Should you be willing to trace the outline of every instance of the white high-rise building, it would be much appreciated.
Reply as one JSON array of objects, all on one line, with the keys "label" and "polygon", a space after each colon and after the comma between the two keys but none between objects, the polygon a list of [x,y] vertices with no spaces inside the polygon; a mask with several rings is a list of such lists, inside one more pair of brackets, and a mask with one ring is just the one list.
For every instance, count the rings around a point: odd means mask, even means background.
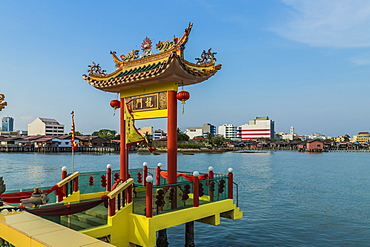
[{"label": "white high-rise building", "polygon": [[228,139],[236,140],[240,140],[240,139],[237,135],[237,126],[235,126],[231,124],[224,124],[218,127],[218,135],[220,135]]},{"label": "white high-rise building", "polygon": [[274,129],[274,121],[270,120],[269,117],[257,117],[256,119],[249,121],[249,124],[245,124],[238,127],[238,136],[242,139],[240,140],[261,139],[273,139],[275,130]]}]

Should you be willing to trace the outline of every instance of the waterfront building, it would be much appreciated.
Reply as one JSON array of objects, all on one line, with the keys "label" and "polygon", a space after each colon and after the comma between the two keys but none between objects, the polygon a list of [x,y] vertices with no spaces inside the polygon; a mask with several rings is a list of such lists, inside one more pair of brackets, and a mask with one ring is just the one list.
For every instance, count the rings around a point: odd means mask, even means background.
[{"label": "waterfront building", "polygon": [[224,124],[218,127],[218,135],[220,135],[224,137],[225,138],[233,140],[240,140],[240,137],[238,137],[237,132],[237,126],[235,126],[231,124]]},{"label": "waterfront building", "polygon": [[206,135],[210,133],[213,136],[217,135],[216,134],[216,126],[209,123],[204,123],[206,124],[203,124],[202,128],[204,132],[205,136]]},{"label": "waterfront building", "polygon": [[166,138],[166,133],[162,130],[161,129],[153,130],[153,127],[144,127],[139,129],[138,128],[138,132],[143,136],[147,136],[146,137],[152,138],[152,140],[160,140]]},{"label": "waterfront building", "polygon": [[189,139],[194,139],[196,137],[202,137],[203,135],[203,131],[201,127],[187,127],[186,131],[184,133],[189,136]]},{"label": "waterfront building", "polygon": [[283,133],[283,132],[278,134],[280,137],[280,139],[287,140],[294,140],[294,128],[292,125],[290,128],[290,132],[288,133]]},{"label": "waterfront building", "polygon": [[370,133],[368,132],[359,132],[358,134],[353,136],[353,140],[352,140],[353,142],[366,143],[370,142]]},{"label": "waterfront building", "polygon": [[16,131],[0,131],[0,136],[4,136],[8,137],[12,136],[10,137],[15,137],[19,135],[20,134]]},{"label": "waterfront building", "polygon": [[324,145],[322,141],[316,140],[310,140],[306,142],[306,151],[322,151],[324,149]]},{"label": "waterfront building", "polygon": [[[63,148],[70,147],[71,147],[72,137],[71,135],[63,135],[56,137],[52,138],[52,143],[59,147]],[[79,145],[79,139],[76,137],[74,141],[77,144],[77,148]]]},{"label": "waterfront building", "polygon": [[19,135],[23,136],[27,136],[28,135],[28,131],[23,130],[19,130],[17,131]]},{"label": "waterfront building", "polygon": [[296,140],[300,140],[303,141],[307,140],[307,136],[304,135],[300,136],[296,135],[298,136],[294,136],[295,141]]},{"label": "waterfront building", "polygon": [[14,131],[14,119],[11,117],[10,117],[6,116],[8,117],[3,117],[2,119],[2,123],[1,130],[4,131]]},{"label": "waterfront building", "polygon": [[5,138],[1,140],[0,144],[3,145],[19,145],[23,142],[23,138],[17,137],[7,137],[9,138]]},{"label": "waterfront building", "polygon": [[167,134],[162,130],[160,129],[156,129],[158,130],[154,130],[153,136],[153,140],[161,140],[166,138],[167,136]]},{"label": "waterfront building", "polygon": [[139,128],[138,131],[142,136],[146,136],[146,135],[151,138],[153,137],[153,127],[141,127],[143,128]]},{"label": "waterfront building", "polygon": [[107,145],[108,143],[109,142],[105,139],[98,136],[76,136],[75,142],[77,139],[78,141],[79,147],[102,147]]},{"label": "waterfront building", "polygon": [[308,135],[308,139],[326,139],[328,138],[324,135],[320,133],[313,133],[310,135]]},{"label": "waterfront building", "polygon": [[40,135],[64,135],[64,125],[62,125],[57,121],[55,119],[45,118],[37,118],[30,124],[28,124],[28,134],[29,136]]},{"label": "waterfront building", "polygon": [[347,134],[343,136],[334,137],[333,140],[336,142],[348,142],[350,138],[351,137]]},{"label": "waterfront building", "polygon": [[49,136],[45,136],[40,138],[39,138],[35,140],[34,141],[34,146],[38,148],[45,147],[50,147],[57,146],[57,143],[53,143],[53,138]]},{"label": "waterfront building", "polygon": [[216,128],[215,126],[208,123],[204,123],[202,127],[187,127],[186,131],[184,133],[188,135],[190,139],[193,139],[195,137],[200,137],[198,136],[205,137],[210,133],[213,137],[216,133]]},{"label": "waterfront building", "polygon": [[238,127],[238,136],[242,139],[240,140],[261,139],[273,139],[274,137],[275,130],[274,129],[274,121],[269,119],[268,115],[267,117],[256,117],[256,119],[249,121],[249,124],[245,124]]}]

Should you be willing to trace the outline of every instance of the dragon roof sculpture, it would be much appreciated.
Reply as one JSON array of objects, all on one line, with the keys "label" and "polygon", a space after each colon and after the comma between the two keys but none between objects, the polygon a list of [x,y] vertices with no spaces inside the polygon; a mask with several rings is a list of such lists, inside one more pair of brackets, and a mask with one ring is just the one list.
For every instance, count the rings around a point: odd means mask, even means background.
[{"label": "dragon roof sculpture", "polygon": [[123,90],[140,86],[153,85],[162,82],[177,82],[182,85],[189,85],[198,83],[206,80],[221,69],[221,64],[215,65],[216,58],[213,56],[217,54],[209,49],[201,54],[201,58],[196,58],[197,62],[192,63],[184,59],[184,50],[190,34],[193,24],[189,23],[181,38],[175,37],[171,40],[164,41],[160,41],[154,46],[159,53],[152,52],[152,42],[147,36],[144,40],[141,46],[142,53],[138,50],[133,50],[125,55],[116,56],[116,52],[112,51],[110,53],[116,66],[116,70],[110,74],[106,74],[99,64],[94,63],[89,66],[88,75],[83,74],[83,78],[91,85],[98,89],[109,92],[119,92]]}]

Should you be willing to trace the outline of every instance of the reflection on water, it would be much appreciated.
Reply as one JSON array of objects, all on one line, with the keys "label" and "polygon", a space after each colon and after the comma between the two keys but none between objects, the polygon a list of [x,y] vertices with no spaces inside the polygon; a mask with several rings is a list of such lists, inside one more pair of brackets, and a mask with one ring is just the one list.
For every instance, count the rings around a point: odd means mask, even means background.
[{"label": "reflection on water", "polygon": [[[370,218],[367,205],[370,200],[370,166],[369,162],[370,154],[366,153],[318,153],[312,154],[289,151],[250,153],[227,153],[217,154],[201,153],[193,155],[178,155],[178,171],[192,171],[197,170],[202,173],[206,173],[209,166],[213,166],[215,173],[226,174],[229,167],[234,168],[234,178],[239,186],[239,205],[244,212],[244,218],[236,221],[222,220],[221,226],[210,226],[196,222],[196,246],[345,246],[368,246],[370,241]],[[71,154],[24,154],[0,153],[0,176],[3,176],[8,190],[14,189],[50,186],[59,181],[62,166],[67,166],[71,172]],[[106,170],[106,164],[112,164],[114,170],[119,168],[119,156],[115,154],[78,154],[74,156],[75,170],[82,172]],[[130,168],[141,168],[143,161],[148,162],[149,167],[155,168],[160,161],[166,170],[167,158],[165,154],[159,155],[148,155],[130,154]],[[183,246],[185,226],[177,226],[168,230],[170,246]]]}]

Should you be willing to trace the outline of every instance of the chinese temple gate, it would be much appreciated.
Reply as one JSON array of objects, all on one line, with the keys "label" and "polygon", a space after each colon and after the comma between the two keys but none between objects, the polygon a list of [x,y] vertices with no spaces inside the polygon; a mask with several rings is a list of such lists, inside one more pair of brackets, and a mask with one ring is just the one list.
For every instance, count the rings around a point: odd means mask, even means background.
[{"label": "chinese temple gate", "polygon": [[120,130],[121,136],[120,143],[120,173],[121,179],[126,180],[128,177],[128,154],[126,142],[125,127],[125,108],[127,102],[131,102],[130,108],[134,113],[135,119],[167,118],[167,153],[168,183],[176,183],[177,163],[177,102],[176,95],[179,87],[196,84],[208,79],[221,69],[221,64],[216,65],[215,53],[209,50],[202,53],[200,58],[196,58],[197,62],[193,63],[185,60],[184,55],[185,46],[188,40],[193,25],[190,22],[181,38],[175,37],[170,41],[161,41],[156,44],[157,55],[152,52],[152,41],[146,37],[141,46],[141,55],[138,50],[133,50],[126,55],[117,56],[115,51],[110,52],[117,69],[108,75],[99,65],[94,63],[90,66],[89,75],[83,75],[83,78],[92,86],[103,91],[115,93],[119,93],[121,101],[120,114]]},{"label": "chinese temple gate", "polygon": [[[181,38],[174,37],[171,41],[157,42],[156,47],[157,53],[152,52],[152,42],[148,37],[143,40],[140,55],[138,50],[133,50],[126,55],[117,56],[115,52],[110,52],[117,69],[109,74],[95,63],[89,66],[89,74],[82,77],[91,85],[100,90],[120,94],[120,100],[111,100],[111,107],[120,108],[120,170],[114,171],[109,163],[104,171],[92,171],[83,173],[76,171],[68,174],[66,166],[62,167],[61,180],[50,187],[29,189],[5,193],[5,183],[0,179],[0,244],[19,246],[117,246],[123,247],[140,246],[154,246],[163,247],[168,246],[166,229],[180,225],[185,225],[185,247],[194,246],[194,222],[219,226],[222,218],[237,220],[243,217],[243,213],[238,206],[238,187],[233,178],[233,169],[229,168],[226,173],[215,173],[212,166],[208,167],[208,173],[201,174],[197,171],[189,172],[177,172],[177,100],[186,101],[190,95],[185,91],[178,92],[179,87],[196,84],[208,79],[221,69],[221,65],[215,65],[215,53],[210,50],[203,52],[194,64],[184,59],[184,50],[193,25],[189,24]],[[161,169],[161,163],[155,168],[148,168],[146,161],[140,169],[129,169],[128,154],[128,145],[144,138],[134,128],[133,119],[151,119],[153,118],[167,118],[167,171]],[[0,94],[0,111],[5,106],[4,95]],[[215,242],[221,241],[215,235]]]}]

